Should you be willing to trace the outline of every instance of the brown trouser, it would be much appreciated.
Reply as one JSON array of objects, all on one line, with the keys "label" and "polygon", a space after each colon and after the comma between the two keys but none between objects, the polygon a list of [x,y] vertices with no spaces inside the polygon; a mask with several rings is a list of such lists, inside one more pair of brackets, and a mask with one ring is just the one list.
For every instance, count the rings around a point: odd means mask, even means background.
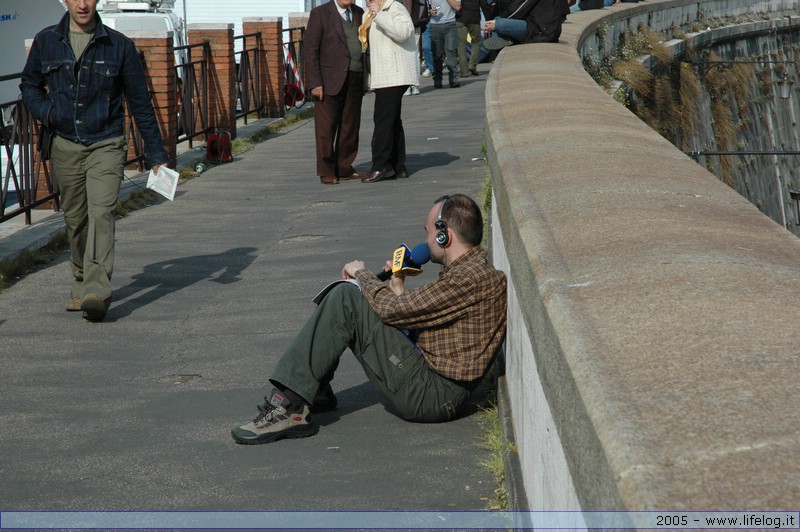
[{"label": "brown trouser", "polygon": [[317,160],[317,175],[322,176],[349,176],[354,173],[353,163],[358,153],[359,135],[363,94],[363,73],[350,71],[341,91],[334,95],[323,93],[323,100],[314,102],[315,129]]}]

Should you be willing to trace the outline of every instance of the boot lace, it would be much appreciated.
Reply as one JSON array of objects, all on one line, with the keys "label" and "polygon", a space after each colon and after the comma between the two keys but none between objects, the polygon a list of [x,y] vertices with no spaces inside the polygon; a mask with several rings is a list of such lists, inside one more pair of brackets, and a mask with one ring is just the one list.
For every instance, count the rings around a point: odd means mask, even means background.
[{"label": "boot lace", "polygon": [[266,419],[268,421],[272,420],[273,414],[277,407],[270,403],[269,398],[265,396],[265,400],[264,404],[256,406],[260,412],[253,422],[257,424],[261,422]]}]

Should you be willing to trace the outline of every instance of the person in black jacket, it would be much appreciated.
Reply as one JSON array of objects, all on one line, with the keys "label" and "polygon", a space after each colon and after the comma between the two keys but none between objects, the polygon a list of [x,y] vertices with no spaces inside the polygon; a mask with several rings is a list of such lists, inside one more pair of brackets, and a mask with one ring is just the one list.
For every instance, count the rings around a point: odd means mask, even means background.
[{"label": "person in black jacket", "polygon": [[562,23],[569,11],[566,0],[512,0],[508,3],[500,2],[498,6],[499,16],[486,22],[484,29],[487,36],[493,34],[484,41],[484,46],[490,50],[496,50],[513,43],[558,42],[561,32]]},{"label": "person in black jacket", "polygon": [[25,106],[52,133],[51,160],[59,182],[61,202],[70,249],[69,261],[74,280],[65,308],[69,311],[82,311],[86,320],[99,321],[104,319],[112,298],[111,280],[115,257],[115,212],[128,150],[124,106],[131,112],[144,141],[144,154],[153,173],[169,163],[152,103],[144,70],[134,43],[124,35],[104,25],[96,9],[98,0],[65,0],[67,11],[58,24],[45,28],[35,36],[21,78],[20,88]]}]

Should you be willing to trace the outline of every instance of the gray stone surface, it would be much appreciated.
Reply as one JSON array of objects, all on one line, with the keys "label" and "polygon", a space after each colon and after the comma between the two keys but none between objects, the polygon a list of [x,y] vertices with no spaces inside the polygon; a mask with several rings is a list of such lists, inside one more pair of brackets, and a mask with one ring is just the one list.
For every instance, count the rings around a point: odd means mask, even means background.
[{"label": "gray stone surface", "polygon": [[[588,26],[601,24],[606,12],[620,19],[626,9],[643,15],[681,2],[649,2],[643,6],[619,7],[570,17],[559,44],[514,46],[503,51],[494,65],[487,90],[487,145],[495,190],[495,210],[507,257],[494,259],[509,265],[522,315],[509,318],[508,375],[514,423],[530,506],[539,509],[562,509],[576,501],[585,509],[678,510],[791,509],[800,501],[798,419],[800,407],[794,375],[799,371],[796,325],[800,319],[796,289],[800,274],[800,241],[663,139],[600,89],[582,68],[577,52]],[[551,471],[539,469],[537,459],[554,464],[558,448],[567,457],[564,469]],[[530,423],[545,411],[555,427]],[[543,496],[539,486],[572,486]],[[523,375],[511,370],[520,367],[533,367]]]},{"label": "gray stone surface", "polygon": [[[478,195],[484,182],[483,144],[485,76],[462,79],[462,89],[433,91],[427,79],[420,95],[403,99],[410,178],[374,184],[348,183],[323,187],[315,176],[313,120],[299,121],[225,165],[217,166],[179,186],[174,203],[161,200],[118,221],[114,302],[104,323],[92,323],[62,309],[71,285],[66,258],[19,281],[0,295],[0,509],[39,510],[458,510],[485,509],[497,486],[479,463],[485,457],[474,401],[461,419],[445,424],[409,424],[387,412],[352,356],[345,355],[334,383],[341,409],[318,417],[322,429],[314,437],[259,446],[237,446],[229,436],[230,429],[255,417],[270,369],[312,308],[311,297],[329,281],[339,277],[343,263],[358,258],[377,272],[399,243],[415,244],[424,240],[423,220],[436,196],[457,191]],[[368,170],[374,96],[365,97],[358,170]],[[2,237],[2,250],[29,245],[18,239],[38,226]],[[438,269],[430,264],[414,284],[434,280]],[[57,215],[46,222],[50,232],[59,230]]]}]

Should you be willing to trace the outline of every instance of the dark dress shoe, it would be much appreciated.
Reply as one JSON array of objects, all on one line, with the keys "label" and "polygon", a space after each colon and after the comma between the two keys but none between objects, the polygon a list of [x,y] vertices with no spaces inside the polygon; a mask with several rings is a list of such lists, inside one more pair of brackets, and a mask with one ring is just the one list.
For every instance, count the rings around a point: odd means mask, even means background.
[{"label": "dark dress shoe", "polygon": [[395,172],[395,177],[403,179],[404,178],[408,178],[409,174],[407,170],[406,169],[402,169]]},{"label": "dark dress shoe", "polygon": [[369,175],[368,173],[364,172],[354,172],[350,175],[346,176],[340,176],[339,179],[342,180],[350,180],[363,179]]},{"label": "dark dress shoe", "polygon": [[395,178],[394,170],[390,169],[386,169],[379,171],[371,171],[368,176],[361,180],[362,183],[372,183]]},{"label": "dark dress shoe", "polygon": [[339,178],[335,176],[320,176],[320,181],[322,184],[329,185],[334,185],[339,183]]}]

